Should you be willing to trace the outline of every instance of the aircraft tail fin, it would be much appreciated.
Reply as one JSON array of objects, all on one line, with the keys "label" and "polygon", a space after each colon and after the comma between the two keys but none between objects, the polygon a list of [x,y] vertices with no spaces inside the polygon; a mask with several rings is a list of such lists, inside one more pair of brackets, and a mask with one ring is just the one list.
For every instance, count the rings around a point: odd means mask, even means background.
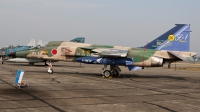
[{"label": "aircraft tail fin", "polygon": [[77,38],[70,40],[70,42],[83,43],[85,43],[85,37],[77,37]]},{"label": "aircraft tail fin", "polygon": [[146,47],[148,49],[165,50],[176,51],[189,51],[190,49],[190,32],[191,32],[190,28],[190,24],[175,24],[176,26],[171,29],[157,38],[152,41],[143,47]]},{"label": "aircraft tail fin", "polygon": [[35,45],[35,46],[40,45],[41,46],[43,42],[40,38]]},{"label": "aircraft tail fin", "polygon": [[35,41],[35,39],[31,39],[27,45],[28,46],[35,46],[36,39]]}]

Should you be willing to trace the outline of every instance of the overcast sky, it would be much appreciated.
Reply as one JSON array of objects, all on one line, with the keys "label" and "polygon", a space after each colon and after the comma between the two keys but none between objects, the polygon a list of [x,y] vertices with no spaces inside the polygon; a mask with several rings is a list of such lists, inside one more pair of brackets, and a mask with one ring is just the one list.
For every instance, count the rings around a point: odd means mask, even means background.
[{"label": "overcast sky", "polygon": [[37,39],[42,39],[43,41],[62,40],[67,41],[76,37],[86,37],[86,43],[116,45],[134,47],[142,46],[159,36],[171,28],[175,26],[176,23],[182,23],[191,24],[191,50],[200,54],[200,0],[0,0],[0,47],[11,45],[27,45],[30,39],[34,38]]}]

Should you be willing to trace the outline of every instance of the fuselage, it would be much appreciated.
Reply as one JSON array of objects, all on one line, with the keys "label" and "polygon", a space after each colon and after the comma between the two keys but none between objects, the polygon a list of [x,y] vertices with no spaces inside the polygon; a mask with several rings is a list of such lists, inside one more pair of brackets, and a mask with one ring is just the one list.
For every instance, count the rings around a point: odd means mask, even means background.
[{"label": "fuselage", "polygon": [[[177,60],[177,58],[166,51],[164,50],[157,50],[141,48],[135,48],[119,46],[100,45],[94,44],[79,43],[69,42],[58,41],[54,41],[47,44],[44,48],[36,49],[21,51],[16,53],[16,57],[21,58],[26,58],[39,59],[57,61],[76,61],[77,58],[84,57],[101,57],[98,55],[96,55],[99,49],[115,49],[120,50],[127,51],[127,55],[119,57],[117,58],[132,58],[135,62],[131,65],[138,66],[142,66],[146,67],[153,66],[163,66],[161,65],[165,63],[164,62]],[[175,51],[173,52],[180,53],[186,57],[190,57],[196,55],[196,53],[192,52],[183,52]],[[115,58],[114,53],[113,52],[114,55],[110,58]],[[107,52],[110,53],[110,52],[111,51]],[[109,58],[111,57],[106,57]]]}]

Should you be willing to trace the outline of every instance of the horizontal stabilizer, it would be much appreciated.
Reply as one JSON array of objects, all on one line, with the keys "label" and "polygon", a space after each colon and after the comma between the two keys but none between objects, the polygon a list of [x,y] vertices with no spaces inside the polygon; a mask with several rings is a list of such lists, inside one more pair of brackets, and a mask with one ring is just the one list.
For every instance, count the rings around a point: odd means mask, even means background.
[{"label": "horizontal stabilizer", "polygon": [[190,56],[188,57],[187,55],[187,57],[180,53],[177,53],[172,51],[168,51],[169,53],[182,60],[183,61],[191,63],[195,63],[195,60]]}]

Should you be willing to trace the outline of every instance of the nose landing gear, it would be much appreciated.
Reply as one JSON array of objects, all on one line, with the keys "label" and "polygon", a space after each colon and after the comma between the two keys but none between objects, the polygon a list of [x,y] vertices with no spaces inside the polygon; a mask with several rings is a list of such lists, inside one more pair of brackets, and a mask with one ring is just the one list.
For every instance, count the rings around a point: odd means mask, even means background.
[{"label": "nose landing gear", "polygon": [[53,74],[53,72],[52,63],[50,61],[45,63],[48,65],[47,69],[48,67],[48,72],[49,74]]}]

